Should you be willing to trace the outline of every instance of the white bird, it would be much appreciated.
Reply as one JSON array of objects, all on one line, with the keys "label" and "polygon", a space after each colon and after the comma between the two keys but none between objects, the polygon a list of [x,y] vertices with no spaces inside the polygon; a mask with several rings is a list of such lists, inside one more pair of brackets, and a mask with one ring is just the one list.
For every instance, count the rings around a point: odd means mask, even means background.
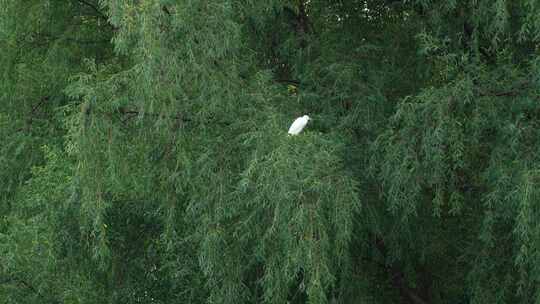
[{"label": "white bird", "polygon": [[305,116],[299,117],[293,122],[288,131],[289,134],[292,135],[298,135],[303,129],[306,125],[310,119],[311,118],[307,115],[303,115]]}]

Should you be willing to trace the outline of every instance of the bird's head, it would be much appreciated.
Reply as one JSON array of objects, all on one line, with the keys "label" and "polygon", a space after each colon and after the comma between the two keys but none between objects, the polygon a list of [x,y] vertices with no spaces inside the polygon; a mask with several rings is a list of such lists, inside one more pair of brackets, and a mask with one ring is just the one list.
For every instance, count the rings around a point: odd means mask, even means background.
[{"label": "bird's head", "polygon": [[308,121],[312,119],[307,115],[304,115],[303,118]]}]

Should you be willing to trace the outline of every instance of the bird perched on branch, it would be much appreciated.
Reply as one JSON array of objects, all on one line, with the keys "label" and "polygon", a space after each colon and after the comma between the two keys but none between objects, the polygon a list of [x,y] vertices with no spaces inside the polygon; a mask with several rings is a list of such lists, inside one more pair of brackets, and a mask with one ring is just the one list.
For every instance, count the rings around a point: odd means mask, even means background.
[{"label": "bird perched on branch", "polygon": [[299,117],[293,122],[288,131],[289,135],[298,135],[303,129],[306,125],[310,119],[311,118],[307,115],[303,115],[305,116]]}]

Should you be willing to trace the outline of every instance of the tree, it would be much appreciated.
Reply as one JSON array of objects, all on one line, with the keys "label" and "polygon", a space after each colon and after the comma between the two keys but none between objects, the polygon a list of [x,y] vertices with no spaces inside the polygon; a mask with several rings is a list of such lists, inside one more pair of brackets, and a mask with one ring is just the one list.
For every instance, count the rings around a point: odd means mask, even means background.
[{"label": "tree", "polygon": [[[0,209],[0,303],[358,303],[527,303],[540,300],[540,225],[538,219],[539,147],[539,4],[534,0],[506,1],[355,0],[347,1],[233,1],[113,0],[27,1],[1,0],[0,5],[0,106]],[[292,119],[305,113],[314,119],[298,137],[285,136]]]}]

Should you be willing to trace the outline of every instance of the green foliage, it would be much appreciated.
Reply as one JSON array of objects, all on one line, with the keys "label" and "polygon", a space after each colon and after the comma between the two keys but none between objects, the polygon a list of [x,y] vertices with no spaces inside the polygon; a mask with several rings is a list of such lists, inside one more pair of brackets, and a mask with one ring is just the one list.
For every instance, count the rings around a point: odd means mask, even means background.
[{"label": "green foliage", "polygon": [[[540,301],[539,140],[540,107],[539,4],[537,0],[451,0],[257,1],[97,0],[0,0],[0,251],[0,303],[417,303],[530,303]],[[306,114],[313,118],[299,136],[286,136],[293,118]]]}]

